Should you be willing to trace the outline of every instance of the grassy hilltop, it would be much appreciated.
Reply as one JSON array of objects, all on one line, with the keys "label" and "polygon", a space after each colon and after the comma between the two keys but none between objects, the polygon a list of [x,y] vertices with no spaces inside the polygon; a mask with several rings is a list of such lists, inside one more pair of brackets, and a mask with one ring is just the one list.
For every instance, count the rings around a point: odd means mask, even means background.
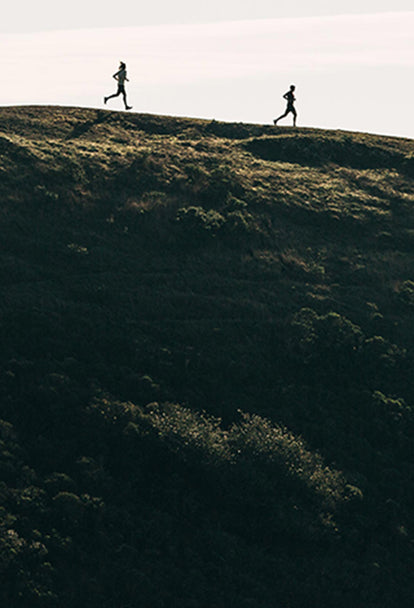
[{"label": "grassy hilltop", "polygon": [[414,594],[414,208],[414,141],[356,133],[263,126],[70,108],[0,108],[0,579],[0,605],[10,608],[367,608],[411,608]]}]

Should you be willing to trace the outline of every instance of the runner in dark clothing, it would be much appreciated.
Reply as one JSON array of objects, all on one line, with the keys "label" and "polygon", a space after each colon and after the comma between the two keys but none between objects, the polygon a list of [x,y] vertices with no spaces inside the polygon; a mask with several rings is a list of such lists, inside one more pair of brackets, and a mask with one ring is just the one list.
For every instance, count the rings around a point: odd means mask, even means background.
[{"label": "runner in dark clothing", "polygon": [[290,113],[294,114],[293,115],[293,126],[296,126],[296,122],[297,114],[296,110],[294,106],[295,98],[294,94],[295,86],[291,85],[289,91],[283,95],[283,98],[287,100],[287,105],[285,113],[273,121],[275,126],[279,120],[285,117]]},{"label": "runner in dark clothing", "polygon": [[125,108],[127,110],[132,109],[132,106],[128,106],[125,88],[125,81],[129,81],[127,77],[126,66],[125,62],[120,62],[119,70],[112,76],[118,83],[118,88],[116,93],[107,97],[104,97],[104,104],[106,104],[109,99],[116,97],[122,94],[124,102]]}]

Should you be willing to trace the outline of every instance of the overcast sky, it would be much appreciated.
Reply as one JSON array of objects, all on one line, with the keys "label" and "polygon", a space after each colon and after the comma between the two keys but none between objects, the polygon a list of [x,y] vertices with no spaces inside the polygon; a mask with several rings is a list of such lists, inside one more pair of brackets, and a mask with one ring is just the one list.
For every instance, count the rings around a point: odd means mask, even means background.
[{"label": "overcast sky", "polygon": [[[103,96],[114,92],[116,84],[111,77],[121,59],[127,63],[130,81],[127,88],[133,111],[262,123],[269,123],[284,110],[283,94],[294,82],[297,95],[298,125],[355,130],[414,137],[413,103],[414,35],[414,13],[411,1],[354,0],[330,2],[315,0],[276,3],[272,1],[214,0],[199,5],[189,0],[141,2],[125,0],[116,13],[113,6],[90,0],[73,0],[66,5],[44,0],[22,6],[16,3],[8,9],[0,25],[0,67],[2,74],[0,105],[51,104],[103,107]],[[109,101],[109,108],[122,109],[121,99]],[[292,120],[287,119],[279,124],[289,126]]]},{"label": "overcast sky", "polygon": [[23,0],[19,2],[15,1],[2,8],[2,18],[0,24],[0,31],[14,32],[31,31],[42,31],[46,29],[63,29],[138,26],[152,24],[181,23],[207,23],[211,22],[289,17],[320,16],[344,14],[356,14],[414,10],[412,0],[250,0],[208,0],[208,2],[196,2],[192,0],[123,0],[119,5],[101,0],[74,0],[64,3],[53,0]]}]

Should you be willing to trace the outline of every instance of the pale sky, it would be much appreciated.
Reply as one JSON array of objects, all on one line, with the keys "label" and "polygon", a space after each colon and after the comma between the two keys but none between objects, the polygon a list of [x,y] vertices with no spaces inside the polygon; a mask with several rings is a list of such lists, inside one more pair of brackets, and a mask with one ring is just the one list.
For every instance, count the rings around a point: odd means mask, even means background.
[{"label": "pale sky", "polygon": [[[269,0],[215,0],[199,5],[188,0],[142,2],[125,0],[117,13],[108,5],[92,0],[73,0],[67,6],[45,0],[39,0],[24,7],[16,3],[7,9],[0,25],[0,67],[2,75],[0,105],[47,104],[103,108],[103,96],[115,92],[116,84],[112,77],[121,59],[127,63],[129,81],[127,89],[132,111],[268,124],[284,111],[285,103],[281,97],[293,82],[296,86],[298,125],[380,133],[414,138],[413,100],[414,90],[414,14],[411,1],[354,0],[330,2],[319,0],[275,3]],[[107,108],[123,109],[119,98],[109,101]],[[290,117],[279,124],[290,126]]]},{"label": "pale sky", "polygon": [[288,17],[321,16],[344,14],[365,14],[395,11],[408,11],[413,10],[412,0],[253,0],[208,0],[208,2],[196,2],[192,0],[123,0],[119,5],[101,0],[73,0],[64,3],[53,0],[22,0],[8,3],[7,7],[3,7],[0,31],[14,32],[31,31],[42,31],[48,29],[67,29],[113,27],[139,26],[153,24],[180,23],[202,23]]}]

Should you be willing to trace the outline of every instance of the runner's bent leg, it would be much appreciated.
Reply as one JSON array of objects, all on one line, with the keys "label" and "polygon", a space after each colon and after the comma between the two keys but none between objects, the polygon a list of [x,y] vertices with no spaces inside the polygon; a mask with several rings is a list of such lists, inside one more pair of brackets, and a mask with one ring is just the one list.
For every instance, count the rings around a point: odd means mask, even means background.
[{"label": "runner's bent leg", "polygon": [[106,100],[108,100],[115,97],[119,96],[120,92],[118,89],[117,93],[111,95],[107,97],[106,96]]},{"label": "runner's bent leg", "polygon": [[276,125],[278,121],[285,117],[290,112],[287,110],[286,109],[285,113],[280,116],[276,119],[274,120],[274,124]]}]

